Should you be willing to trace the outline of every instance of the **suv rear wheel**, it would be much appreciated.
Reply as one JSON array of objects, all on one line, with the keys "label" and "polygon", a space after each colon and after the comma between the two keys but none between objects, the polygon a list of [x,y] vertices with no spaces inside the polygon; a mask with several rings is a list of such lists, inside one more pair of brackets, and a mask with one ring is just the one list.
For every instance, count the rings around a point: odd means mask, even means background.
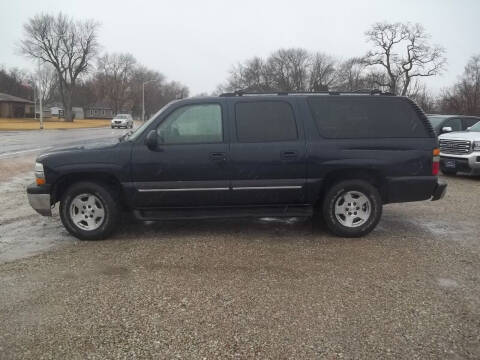
[{"label": "suv rear wheel", "polygon": [[382,201],[378,190],[372,185],[366,181],[362,180],[345,180],[334,185],[330,188],[325,196],[322,209],[324,221],[331,232],[338,236],[349,237],[357,237],[365,235],[372,231],[378,223],[381,217],[382,211]]},{"label": "suv rear wheel", "polygon": [[94,240],[103,239],[109,236],[115,228],[119,214],[119,206],[112,192],[105,186],[92,182],[79,182],[70,186],[64,193],[60,202],[60,215],[62,222],[67,230],[74,236],[82,240]]}]

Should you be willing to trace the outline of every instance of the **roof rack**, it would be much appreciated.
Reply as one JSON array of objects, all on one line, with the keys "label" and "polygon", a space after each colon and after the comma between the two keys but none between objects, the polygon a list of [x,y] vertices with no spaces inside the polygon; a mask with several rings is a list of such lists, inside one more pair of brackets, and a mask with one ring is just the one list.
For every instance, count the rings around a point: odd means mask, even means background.
[{"label": "roof rack", "polygon": [[305,91],[279,91],[257,92],[249,92],[242,90],[237,90],[233,92],[223,93],[218,96],[223,97],[247,96],[258,95],[275,95],[279,96],[298,95],[320,94],[325,95],[337,95],[348,94],[361,95],[359,94],[368,95],[373,95],[396,96],[392,93],[388,92],[383,92],[378,89],[359,89],[352,91],[315,91],[311,92]]}]

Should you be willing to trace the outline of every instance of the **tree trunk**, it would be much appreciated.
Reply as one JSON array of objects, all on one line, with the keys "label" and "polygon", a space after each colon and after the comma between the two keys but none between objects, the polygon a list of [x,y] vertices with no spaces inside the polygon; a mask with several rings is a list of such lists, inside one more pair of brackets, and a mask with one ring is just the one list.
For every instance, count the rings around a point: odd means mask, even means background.
[{"label": "tree trunk", "polygon": [[65,83],[64,79],[60,78],[59,86],[60,88],[60,93],[62,101],[62,103],[64,111],[64,121],[68,122],[72,122],[73,121],[72,110],[72,88]]},{"label": "tree trunk", "polygon": [[396,95],[397,93],[397,83],[396,79],[392,76],[390,76],[389,92]]},{"label": "tree trunk", "polygon": [[64,118],[66,122],[73,122],[72,101],[72,93],[71,89],[65,89],[65,94],[63,98],[64,114]]},{"label": "tree trunk", "polygon": [[408,73],[406,73],[405,76],[405,80],[401,94],[402,96],[406,96],[407,94],[411,79],[408,75]]}]

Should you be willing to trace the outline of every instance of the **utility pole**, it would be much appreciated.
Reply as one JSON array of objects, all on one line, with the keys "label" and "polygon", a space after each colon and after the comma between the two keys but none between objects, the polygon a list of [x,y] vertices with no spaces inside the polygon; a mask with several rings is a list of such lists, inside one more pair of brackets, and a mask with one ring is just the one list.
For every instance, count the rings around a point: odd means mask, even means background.
[{"label": "utility pole", "polygon": [[145,91],[145,85],[151,82],[155,81],[157,80],[153,79],[151,80],[150,80],[143,82],[142,87],[142,122],[145,122],[145,103],[144,99]]},{"label": "utility pole", "polygon": [[36,119],[37,104],[36,93],[36,84],[34,79],[32,79],[33,94],[34,102],[34,119]]},{"label": "utility pole", "polygon": [[40,129],[42,129],[44,128],[43,119],[43,110],[42,101],[43,93],[39,98],[39,103],[40,119]]},{"label": "utility pole", "polygon": [[42,102],[43,94],[42,87],[41,70],[40,66],[41,68],[40,61],[38,64],[38,74],[39,89],[38,93],[39,101],[40,123],[40,128],[42,131],[44,127],[43,120],[43,109]]}]

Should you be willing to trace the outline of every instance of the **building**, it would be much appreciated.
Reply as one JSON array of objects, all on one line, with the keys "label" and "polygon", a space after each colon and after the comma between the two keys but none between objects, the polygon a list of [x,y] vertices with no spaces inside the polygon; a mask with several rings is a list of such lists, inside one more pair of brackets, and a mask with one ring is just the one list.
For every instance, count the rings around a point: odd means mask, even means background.
[{"label": "building", "polygon": [[0,118],[17,118],[34,117],[35,110],[33,102],[29,100],[14,96],[4,93],[0,93]]},{"label": "building", "polygon": [[[47,108],[43,106],[42,109],[43,114],[43,118],[46,119],[51,118],[52,115],[51,114],[50,108],[47,107]],[[40,110],[38,105],[37,104],[36,111],[36,118],[40,118]]]},{"label": "building", "polygon": [[[60,119],[65,117],[64,116],[64,109],[62,105],[58,104],[53,104],[49,106],[48,107],[50,111],[51,117]],[[83,108],[79,107],[72,107],[72,111],[74,115],[74,119],[85,119],[84,112]]]},{"label": "building", "polygon": [[114,113],[112,108],[105,105],[99,104],[94,105],[85,107],[85,118],[89,119],[111,119],[114,117]]},{"label": "building", "polygon": [[60,118],[59,119],[64,117],[64,111],[62,106],[58,104],[53,104],[49,106],[46,106],[50,109],[51,117],[58,118]]}]

